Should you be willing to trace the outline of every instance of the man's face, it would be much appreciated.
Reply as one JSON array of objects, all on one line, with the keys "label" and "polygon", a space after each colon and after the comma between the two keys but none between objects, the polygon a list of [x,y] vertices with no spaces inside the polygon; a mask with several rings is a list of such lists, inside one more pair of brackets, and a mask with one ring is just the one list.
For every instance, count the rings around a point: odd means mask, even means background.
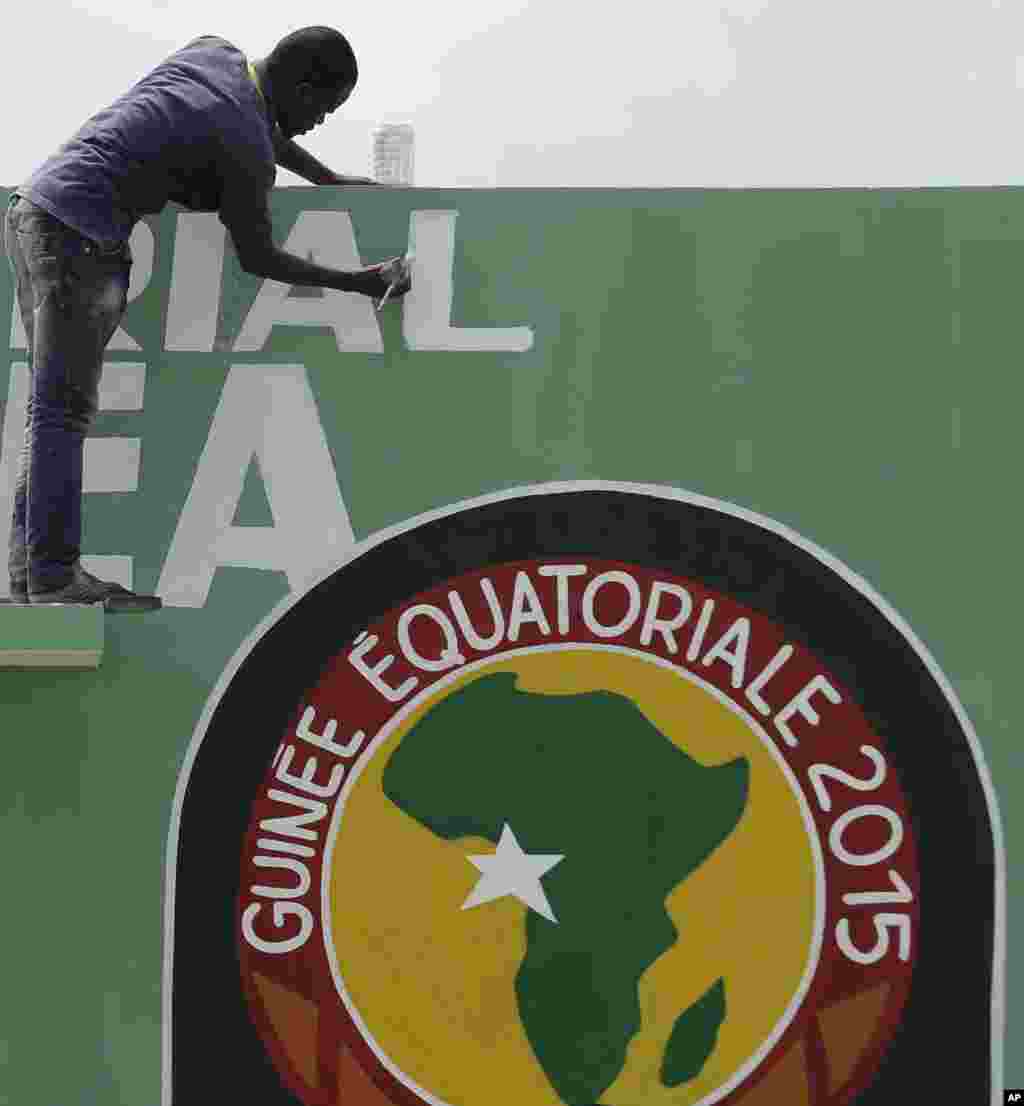
[{"label": "man's face", "polygon": [[302,82],[295,86],[294,94],[279,107],[279,121],[282,131],[289,137],[307,133],[315,126],[322,124],[327,116],[347,101],[353,91],[354,85],[350,84],[331,90],[318,89],[307,82]]}]

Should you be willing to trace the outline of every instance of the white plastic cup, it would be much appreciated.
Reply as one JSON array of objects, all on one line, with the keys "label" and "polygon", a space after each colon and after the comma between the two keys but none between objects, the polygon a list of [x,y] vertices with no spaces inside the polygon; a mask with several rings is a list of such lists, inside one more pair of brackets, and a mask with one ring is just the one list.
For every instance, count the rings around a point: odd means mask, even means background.
[{"label": "white plastic cup", "polygon": [[372,132],[373,160],[373,177],[379,184],[412,186],[414,174],[414,134],[412,125],[408,123],[381,123]]}]

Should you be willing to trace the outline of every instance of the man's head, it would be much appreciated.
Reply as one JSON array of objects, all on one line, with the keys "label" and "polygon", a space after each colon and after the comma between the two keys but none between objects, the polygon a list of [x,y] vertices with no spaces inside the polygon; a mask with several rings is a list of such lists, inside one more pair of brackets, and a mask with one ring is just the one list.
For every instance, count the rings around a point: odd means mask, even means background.
[{"label": "man's head", "polygon": [[348,99],[357,82],[358,72],[354,53],[346,38],[335,29],[314,25],[293,32],[280,41],[265,60],[265,66],[270,78],[273,102],[282,132],[288,137],[304,133],[323,122],[326,116],[339,107]]}]

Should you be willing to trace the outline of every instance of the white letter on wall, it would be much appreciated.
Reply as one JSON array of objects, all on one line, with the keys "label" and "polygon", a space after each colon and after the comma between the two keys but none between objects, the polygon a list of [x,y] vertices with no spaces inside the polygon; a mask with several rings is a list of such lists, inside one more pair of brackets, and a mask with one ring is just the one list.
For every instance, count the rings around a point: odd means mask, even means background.
[{"label": "white letter on wall", "polygon": [[[297,364],[249,364],[232,366],[159,580],[158,592],[167,606],[200,608],[205,604],[215,571],[220,565],[285,571],[291,588],[296,591],[326,572],[354,543],[353,532],[304,366]],[[247,470],[254,457],[258,459],[274,526],[232,526]]]},{"label": "white letter on wall", "polygon": [[[329,289],[313,290],[322,294],[290,298],[291,285],[268,279],[264,282],[243,323],[233,348],[237,351],[257,351],[263,348],[275,324],[311,327],[327,327],[333,330],[339,351],[383,353],[383,341],[370,298],[360,294]],[[362,266],[349,213],[341,211],[302,211],[282,248],[287,252],[330,268],[348,269]]]},{"label": "white letter on wall", "polygon": [[533,346],[533,330],[530,326],[474,328],[458,328],[451,326],[456,211],[446,210],[411,211],[409,236],[410,250],[414,255],[411,290],[403,299],[403,335],[410,350],[525,352]]},{"label": "white letter on wall", "polygon": [[169,288],[164,346],[167,351],[212,352],[215,342],[223,279],[226,228],[213,213],[180,213],[176,221],[171,283]]}]

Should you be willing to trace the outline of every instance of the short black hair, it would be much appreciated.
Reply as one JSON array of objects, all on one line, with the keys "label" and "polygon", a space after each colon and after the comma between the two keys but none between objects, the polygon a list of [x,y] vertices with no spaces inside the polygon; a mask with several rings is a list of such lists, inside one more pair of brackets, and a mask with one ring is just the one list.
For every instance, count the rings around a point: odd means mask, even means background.
[{"label": "short black hair", "polygon": [[334,91],[344,86],[355,85],[358,75],[356,59],[350,44],[343,34],[332,28],[321,26],[304,27],[288,35],[276,45],[267,60],[272,74],[294,86],[306,80],[320,91]]}]

